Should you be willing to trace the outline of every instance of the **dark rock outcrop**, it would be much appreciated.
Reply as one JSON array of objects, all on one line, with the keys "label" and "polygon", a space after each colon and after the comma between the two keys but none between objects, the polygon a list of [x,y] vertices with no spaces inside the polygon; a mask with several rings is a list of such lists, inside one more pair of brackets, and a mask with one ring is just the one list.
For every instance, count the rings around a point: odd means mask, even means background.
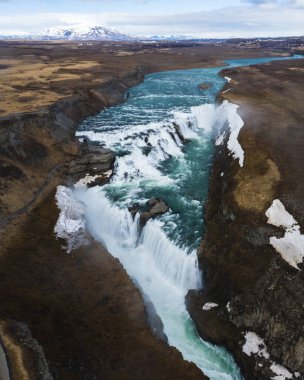
[{"label": "dark rock outcrop", "polygon": [[147,205],[147,210],[141,212],[140,218],[140,222],[143,227],[146,224],[148,220],[155,217],[156,216],[166,213],[169,209],[165,202],[160,199],[156,198],[152,198],[147,202],[146,207]]},{"label": "dark rock outcrop", "polygon": [[182,142],[182,143],[186,144],[189,140],[184,137],[182,133],[179,125],[174,122],[173,121],[173,125],[177,134],[179,138]]},{"label": "dark rock outcrop", "polygon": [[68,175],[73,184],[87,176],[91,176],[92,180],[87,184],[89,187],[98,185],[102,185],[106,183],[112,174],[114,165],[115,157],[113,152],[109,149],[104,148],[91,144],[88,141],[81,150],[80,157],[75,159],[69,163]]}]

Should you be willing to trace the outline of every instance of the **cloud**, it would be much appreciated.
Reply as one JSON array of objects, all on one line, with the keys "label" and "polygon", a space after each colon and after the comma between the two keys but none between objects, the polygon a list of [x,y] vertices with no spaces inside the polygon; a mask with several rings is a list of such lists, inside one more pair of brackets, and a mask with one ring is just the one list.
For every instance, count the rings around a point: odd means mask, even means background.
[{"label": "cloud", "polygon": [[296,8],[304,8],[304,0],[291,0],[287,2],[287,5],[290,5]]},{"label": "cloud", "polygon": [[269,5],[285,8],[300,8],[304,7],[304,0],[242,0],[243,3],[248,3],[252,5],[261,6],[271,6]]},{"label": "cloud", "polygon": [[252,3],[250,4],[257,5],[271,3],[276,3],[279,1],[273,0],[243,0],[243,2],[248,3]]},{"label": "cloud", "polygon": [[208,11],[174,14],[160,14],[137,13],[108,12],[98,13],[45,13],[5,15],[0,15],[0,34],[30,33],[40,33],[50,26],[68,26],[77,24],[110,26],[123,32],[136,35],[169,34],[186,34],[201,37],[215,37],[219,38],[232,37],[249,37],[270,36],[303,35],[304,6],[304,0],[285,1],[269,8],[270,1],[261,3],[259,0],[255,0],[255,7],[244,3],[239,6],[234,6]]}]

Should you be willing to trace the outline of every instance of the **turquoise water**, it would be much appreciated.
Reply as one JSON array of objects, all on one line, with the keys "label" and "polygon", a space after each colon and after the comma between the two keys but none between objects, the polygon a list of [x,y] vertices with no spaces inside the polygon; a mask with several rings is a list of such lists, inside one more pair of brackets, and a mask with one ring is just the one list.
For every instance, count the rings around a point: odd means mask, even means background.
[{"label": "turquoise water", "polygon": [[[178,124],[184,123],[188,113],[193,112],[192,107],[208,103],[214,103],[217,95],[224,85],[226,80],[217,75],[224,67],[217,68],[197,69],[164,72],[147,75],[143,83],[129,90],[130,97],[125,103],[108,109],[93,117],[86,119],[78,130],[78,136],[87,135],[92,139],[114,150],[116,154],[123,156],[132,152],[134,145],[140,145],[143,151],[149,151],[149,147],[143,141],[149,134],[149,129],[158,129],[173,120]],[[163,160],[155,159],[155,166],[167,177],[174,180],[170,183],[165,183],[157,178],[150,178],[145,175],[140,178],[135,178],[136,174],[127,178],[120,178],[105,188],[109,197],[116,203],[123,205],[130,205],[136,202],[143,202],[152,197],[159,197],[165,200],[173,212],[169,217],[162,218],[165,223],[164,227],[169,237],[175,241],[178,245],[187,247],[190,251],[198,247],[204,230],[203,217],[203,206],[207,195],[209,174],[212,161],[214,145],[212,131],[199,128],[188,144],[182,147],[184,157],[169,155]],[[270,62],[279,59],[291,59],[289,58],[274,58],[244,59],[227,61],[227,66],[234,67]],[[202,91],[197,86],[205,81],[212,84],[210,89]],[[194,121],[205,123],[203,119]],[[122,140],[116,136],[123,136]]]},{"label": "turquoise water", "polygon": [[[214,139],[216,135],[214,115],[216,96],[227,81],[218,75],[224,67],[164,72],[147,75],[143,83],[129,90],[129,96],[125,103],[106,110],[82,123],[77,134],[80,138],[86,136],[97,143],[113,149],[117,156],[114,173],[110,183],[105,186],[77,192],[76,196],[87,205],[87,223],[94,237],[105,245],[111,254],[119,259],[141,290],[153,303],[164,324],[164,331],[168,337],[169,343],[181,351],[185,359],[193,361],[212,379],[241,379],[240,372],[230,355],[223,349],[204,342],[197,334],[192,321],[185,307],[184,298],[189,289],[201,287],[201,277],[195,252],[202,238],[204,227],[203,206],[207,196],[209,175],[214,151]],[[138,218],[133,220],[127,208],[137,202],[143,209],[147,200],[152,197],[162,198],[171,207],[169,212],[148,223],[143,230],[138,226]],[[288,58],[275,58],[228,60],[226,66],[235,67],[269,62]],[[211,88],[202,91],[197,87],[204,82],[211,83]],[[187,143],[182,143],[181,138],[187,139]]]}]

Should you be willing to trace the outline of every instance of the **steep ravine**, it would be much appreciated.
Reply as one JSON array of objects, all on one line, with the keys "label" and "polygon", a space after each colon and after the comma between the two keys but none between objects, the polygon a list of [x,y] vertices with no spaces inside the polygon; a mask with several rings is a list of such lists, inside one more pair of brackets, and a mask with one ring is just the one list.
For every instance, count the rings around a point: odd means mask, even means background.
[{"label": "steep ravine", "polygon": [[[218,101],[225,99],[240,105],[238,112],[245,122],[238,139],[245,153],[244,167],[240,167],[239,162],[231,157],[227,148],[227,140],[217,147],[209,187],[209,194],[206,206],[206,232],[199,253],[199,260],[204,273],[204,292],[190,291],[187,298],[188,309],[201,336],[205,339],[225,347],[231,352],[242,369],[245,379],[254,380],[304,378],[303,290],[304,286],[303,265],[297,269],[288,264],[270,244],[270,237],[282,238],[284,229],[267,224],[266,212],[275,199],[279,199],[298,222],[302,232],[304,224],[303,196],[304,177],[302,167],[303,157],[303,113],[302,94],[304,82],[303,74],[304,66],[303,61],[277,62],[259,66],[228,69],[221,74],[232,79],[222,91]],[[258,348],[252,348],[253,353],[248,353],[248,337],[253,337],[254,342],[262,345]],[[219,305],[209,310],[201,310],[206,301]]]}]

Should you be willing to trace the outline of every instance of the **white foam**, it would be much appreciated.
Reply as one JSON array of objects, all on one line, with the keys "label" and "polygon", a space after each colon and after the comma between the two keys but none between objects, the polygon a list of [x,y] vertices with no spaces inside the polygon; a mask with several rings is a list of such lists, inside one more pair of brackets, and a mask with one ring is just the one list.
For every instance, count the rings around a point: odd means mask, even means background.
[{"label": "white foam", "polygon": [[226,76],[224,77],[228,83],[229,83],[233,80],[229,77]]},{"label": "white foam", "polygon": [[193,122],[193,117],[192,113],[185,112],[179,111],[175,111],[172,115],[172,121],[178,125],[183,136],[187,139],[193,139],[198,138],[197,131],[196,123]]},{"label": "white foam", "polygon": [[115,181],[126,182],[132,182],[136,180],[140,181],[140,180],[144,179],[149,180],[157,180],[160,182],[166,183],[173,182],[167,177],[162,175],[162,174],[157,168],[157,164],[164,159],[164,155],[161,150],[155,149],[154,153],[149,157],[143,154],[139,148],[134,147],[134,148],[131,154],[121,157],[116,160],[114,168],[115,174]]},{"label": "white foam", "polygon": [[300,231],[300,227],[297,222],[291,214],[287,212],[284,206],[279,199],[275,199],[270,208],[266,211],[266,215],[268,218],[268,223],[285,229],[285,234],[283,238],[270,237],[270,243],[287,263],[298,270],[298,264],[303,263],[304,255],[304,235],[302,235]]},{"label": "white foam", "polygon": [[193,121],[196,128],[206,130],[204,131],[210,132],[212,131],[217,119],[217,108],[215,104],[202,104],[204,105],[196,106],[191,108],[191,112],[193,116]]},{"label": "white foam", "polygon": [[201,287],[201,276],[198,266],[198,260],[195,252],[188,254],[188,252],[176,247],[166,236],[161,227],[161,223],[156,221],[148,221],[142,232],[138,225],[138,218],[134,221],[130,213],[127,209],[120,209],[116,206],[111,205],[104,192],[98,188],[93,188],[85,192],[78,193],[78,198],[87,205],[87,216],[90,222],[89,225],[95,237],[106,245],[110,252],[120,258],[127,261],[131,253],[126,254],[128,249],[134,251],[137,258],[146,256],[147,262],[144,266],[135,266],[138,273],[134,274],[135,278],[140,277],[145,270],[149,272],[155,270],[160,271],[164,277],[165,281],[178,289],[185,294],[189,289]]},{"label": "white foam", "polygon": [[131,182],[144,180],[156,180],[160,183],[168,183],[173,181],[161,173],[158,168],[161,163],[170,157],[184,157],[183,144],[175,125],[177,124],[181,133],[184,138],[192,138],[196,136],[195,127],[190,119],[193,115],[180,112],[175,112],[172,116],[171,121],[158,123],[149,123],[145,125],[137,125],[120,129],[119,131],[93,132],[91,131],[81,132],[81,135],[86,135],[90,140],[99,141],[115,151],[122,149],[127,153],[116,159],[115,166],[115,182]]},{"label": "white foam", "polygon": [[[236,366],[233,375],[229,375],[214,363],[214,357],[220,355],[222,359],[228,361],[232,365],[231,358],[225,358],[220,348],[205,343],[197,334],[186,308],[185,303],[185,296],[190,289],[197,289],[201,287],[201,274],[198,263],[196,252],[189,252],[176,246],[165,234],[162,230],[162,223],[156,220],[150,220],[142,230],[139,225],[139,214],[134,221],[128,209],[121,209],[111,203],[107,198],[104,191],[100,188],[95,187],[87,190],[75,190],[76,198],[86,204],[86,215],[89,229],[95,239],[103,244],[114,257],[118,258],[129,275],[149,298],[153,304],[164,325],[164,332],[167,336],[170,345],[175,347],[182,353],[184,358],[195,363],[211,378],[221,380],[230,380],[240,378],[239,371]],[[207,349],[210,355],[205,355]]]}]

